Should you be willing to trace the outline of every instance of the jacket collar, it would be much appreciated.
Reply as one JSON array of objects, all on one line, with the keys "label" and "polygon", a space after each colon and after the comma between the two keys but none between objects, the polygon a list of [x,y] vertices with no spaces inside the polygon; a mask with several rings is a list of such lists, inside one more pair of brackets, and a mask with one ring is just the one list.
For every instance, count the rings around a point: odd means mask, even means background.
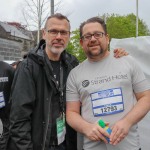
[{"label": "jacket collar", "polygon": [[[48,57],[46,53],[45,52],[45,47],[46,43],[45,45],[45,40],[42,39],[39,43],[35,48],[36,49],[30,50],[32,51],[28,54],[30,58],[34,59],[35,61],[35,58],[37,62],[37,59],[40,64],[44,64],[44,60],[46,56],[48,60]],[[70,54],[65,51],[67,50],[64,50],[61,55],[60,57],[61,61],[65,63],[66,65],[67,66],[71,69],[78,64],[78,62],[76,58]]]}]

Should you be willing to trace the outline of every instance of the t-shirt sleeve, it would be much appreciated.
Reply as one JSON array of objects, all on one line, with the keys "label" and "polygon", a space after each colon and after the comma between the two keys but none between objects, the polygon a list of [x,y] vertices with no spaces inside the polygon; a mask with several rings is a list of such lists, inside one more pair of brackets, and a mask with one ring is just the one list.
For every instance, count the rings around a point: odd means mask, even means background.
[{"label": "t-shirt sleeve", "polygon": [[79,99],[79,96],[77,88],[77,82],[76,84],[77,79],[75,78],[76,74],[75,76],[75,70],[73,69],[70,73],[67,80],[66,91],[66,101],[79,101],[80,97]]},{"label": "t-shirt sleeve", "polygon": [[132,57],[131,60],[131,62],[130,62],[132,66],[132,79],[133,89],[135,93],[143,92],[150,89],[150,84],[146,78],[142,70],[138,64],[137,65],[136,59],[135,61]]}]

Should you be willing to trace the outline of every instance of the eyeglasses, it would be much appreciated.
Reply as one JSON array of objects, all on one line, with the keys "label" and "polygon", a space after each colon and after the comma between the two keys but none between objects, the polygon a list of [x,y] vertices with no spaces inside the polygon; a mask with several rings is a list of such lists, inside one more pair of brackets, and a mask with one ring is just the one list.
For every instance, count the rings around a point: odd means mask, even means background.
[{"label": "eyeglasses", "polygon": [[51,29],[53,30],[45,30],[47,31],[49,35],[54,37],[58,35],[59,32],[61,36],[66,37],[70,34],[70,31],[60,30],[61,31],[57,30]]},{"label": "eyeglasses", "polygon": [[102,32],[96,32],[92,34],[87,34],[82,36],[81,39],[85,41],[88,41],[92,39],[92,37],[93,35],[95,39],[98,39],[104,37],[102,36],[106,34]]}]

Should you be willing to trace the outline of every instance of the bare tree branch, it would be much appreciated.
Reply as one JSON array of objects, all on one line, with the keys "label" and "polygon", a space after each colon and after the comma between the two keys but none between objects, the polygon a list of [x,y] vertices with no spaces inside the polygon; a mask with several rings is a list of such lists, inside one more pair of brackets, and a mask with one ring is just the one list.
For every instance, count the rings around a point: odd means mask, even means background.
[{"label": "bare tree branch", "polygon": [[29,0],[25,0],[25,1],[27,5],[26,7],[28,7],[31,12],[36,15],[37,15],[37,14],[35,10],[36,9],[33,9],[34,6],[37,10],[37,5],[35,4],[33,0],[32,0],[33,4],[32,6],[28,1]]},{"label": "bare tree branch", "polygon": [[[36,29],[38,33],[37,38],[38,40],[40,36],[40,31],[45,21],[50,14],[51,13],[50,10],[51,10],[50,7],[50,0],[24,0],[25,5],[24,6],[22,9],[22,13],[25,21],[28,26],[28,28],[33,29],[33,26],[35,30]],[[60,9],[62,1],[60,0],[54,5],[55,9],[55,12],[59,10],[57,9]]]}]

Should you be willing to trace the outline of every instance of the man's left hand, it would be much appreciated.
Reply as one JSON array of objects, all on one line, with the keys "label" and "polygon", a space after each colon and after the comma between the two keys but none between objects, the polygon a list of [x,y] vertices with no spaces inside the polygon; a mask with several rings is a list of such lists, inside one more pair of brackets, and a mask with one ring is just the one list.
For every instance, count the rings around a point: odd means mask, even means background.
[{"label": "man's left hand", "polygon": [[124,50],[126,49],[121,48],[117,48],[115,49],[114,50],[114,57],[119,58],[123,56],[126,56],[130,54]]},{"label": "man's left hand", "polygon": [[115,145],[122,141],[127,135],[131,126],[130,124],[123,120],[121,120],[116,123],[115,124],[112,128],[112,132],[110,136],[110,144]]}]

